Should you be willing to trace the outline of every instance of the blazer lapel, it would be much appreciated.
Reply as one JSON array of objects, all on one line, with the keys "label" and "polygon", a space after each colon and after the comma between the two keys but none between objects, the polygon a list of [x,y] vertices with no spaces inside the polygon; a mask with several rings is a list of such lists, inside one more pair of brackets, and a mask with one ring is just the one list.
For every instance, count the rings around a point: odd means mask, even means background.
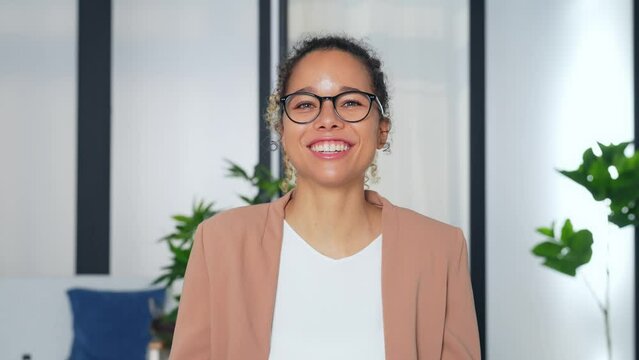
[{"label": "blazer lapel", "polygon": [[[398,226],[397,215],[394,207],[390,202],[373,191],[365,190],[365,196],[367,201],[382,208],[382,293],[385,353],[387,359],[409,359],[416,358],[414,337],[407,336],[406,325],[414,322],[414,314],[412,305],[404,299],[411,299],[415,289],[410,283],[401,279],[402,269],[402,262],[401,249],[398,242]],[[261,320],[255,324],[265,324],[265,328],[259,329],[264,336],[259,337],[266,340],[260,344],[259,354],[261,359],[267,360],[269,355],[281,251],[284,214],[284,209],[291,197],[293,190],[270,204],[268,209],[264,232],[260,243],[264,256],[264,265],[261,269],[266,269],[265,279],[264,296],[256,301],[257,311]]]},{"label": "blazer lapel", "polygon": [[260,330],[265,340],[260,346],[259,353],[260,359],[267,360],[269,356],[275,302],[279,270],[282,241],[284,214],[284,209],[291,197],[292,190],[278,199],[270,203],[267,213],[264,232],[260,243],[264,256],[265,266],[262,268],[266,269],[264,290],[262,299],[255,299],[257,307],[259,305],[259,313],[262,320],[258,323],[266,326]]},{"label": "blazer lapel", "polygon": [[386,199],[373,191],[366,191],[366,196],[368,201],[382,207],[382,295],[385,351],[386,359],[417,359],[417,355],[415,339],[415,293],[416,285],[412,279],[412,272],[407,266],[407,262],[404,257],[406,249],[403,249],[399,233],[399,225],[398,216],[395,206]]}]

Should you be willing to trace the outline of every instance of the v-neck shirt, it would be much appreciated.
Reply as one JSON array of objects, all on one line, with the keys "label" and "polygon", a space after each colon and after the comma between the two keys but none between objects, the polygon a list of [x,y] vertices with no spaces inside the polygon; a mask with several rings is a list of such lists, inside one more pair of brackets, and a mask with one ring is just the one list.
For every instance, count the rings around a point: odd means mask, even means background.
[{"label": "v-neck shirt", "polygon": [[365,247],[356,253],[343,258],[335,259],[320,253],[299,235],[288,223],[284,221],[282,243],[271,338],[271,346],[269,360],[317,360],[321,359],[342,360],[385,360],[381,282],[381,260],[382,238],[381,234]]}]

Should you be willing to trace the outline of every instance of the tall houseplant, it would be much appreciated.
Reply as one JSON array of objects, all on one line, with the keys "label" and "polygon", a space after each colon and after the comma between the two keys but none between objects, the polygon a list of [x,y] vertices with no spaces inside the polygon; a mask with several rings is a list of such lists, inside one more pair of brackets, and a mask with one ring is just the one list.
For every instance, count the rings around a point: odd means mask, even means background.
[{"label": "tall houseplant", "polygon": [[[171,253],[171,263],[162,268],[162,274],[154,280],[152,284],[161,284],[170,291],[174,283],[183,279],[185,274],[187,264],[193,244],[195,231],[200,223],[220,211],[214,209],[214,203],[201,200],[193,205],[191,213],[171,216],[175,223],[175,228],[173,232],[161,238],[160,242],[165,243]],[[229,166],[227,176],[242,179],[255,187],[256,193],[251,196],[239,195],[242,200],[249,205],[269,202],[279,194],[279,188],[282,180],[273,177],[268,168],[258,164],[251,175],[239,165],[227,160]],[[173,331],[177,317],[178,308],[177,306],[167,313],[154,321],[153,328],[157,336],[168,348],[171,344]],[[175,299],[179,304],[180,296],[175,295]]]},{"label": "tall houseplant", "polygon": [[[639,151],[635,150],[633,154],[626,156],[626,150],[631,141],[618,144],[605,145],[598,143],[598,154],[591,148],[586,150],[583,155],[583,161],[576,170],[571,171],[559,170],[560,173],[586,188],[596,201],[605,201],[610,209],[608,221],[620,228],[639,225]],[[593,239],[592,232],[586,229],[574,231],[571,220],[567,219],[564,223],[559,234],[556,235],[554,222],[550,227],[540,227],[536,229],[538,233],[545,236],[545,240],[537,244],[531,251],[535,255],[544,258],[543,265],[564,274],[575,277],[579,267],[586,264],[591,260]],[[612,345],[610,321],[610,272],[608,260],[606,260],[606,279],[605,298],[601,301],[584,277],[585,282],[603,316],[608,359],[612,359]]]}]

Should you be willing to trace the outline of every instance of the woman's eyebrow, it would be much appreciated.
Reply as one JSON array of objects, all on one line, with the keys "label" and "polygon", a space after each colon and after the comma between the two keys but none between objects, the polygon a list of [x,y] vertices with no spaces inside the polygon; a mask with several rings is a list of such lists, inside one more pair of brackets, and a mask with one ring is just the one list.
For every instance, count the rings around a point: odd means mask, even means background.
[{"label": "woman's eyebrow", "polygon": [[302,92],[313,92],[313,94],[315,90],[314,87],[310,86],[311,87],[307,86],[308,87],[304,87],[293,92],[293,93]]},{"label": "woman's eyebrow", "polygon": [[[308,87],[304,87],[295,91],[294,92],[294,93],[299,92],[307,92],[316,93],[316,89],[312,86],[306,86]],[[343,86],[339,88],[340,93],[341,92],[346,91],[363,91],[357,88],[347,86]]]},{"label": "woman's eyebrow", "polygon": [[361,91],[360,89],[352,87],[344,86],[343,85],[340,89],[340,91]]}]

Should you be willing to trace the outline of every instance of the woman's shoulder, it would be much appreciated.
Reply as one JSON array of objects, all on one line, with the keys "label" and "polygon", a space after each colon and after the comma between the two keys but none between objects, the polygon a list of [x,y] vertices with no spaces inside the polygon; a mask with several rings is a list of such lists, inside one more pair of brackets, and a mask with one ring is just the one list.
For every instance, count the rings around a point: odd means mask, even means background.
[{"label": "woman's shoulder", "polygon": [[455,226],[433,218],[410,209],[397,206],[394,206],[397,224],[397,228],[401,237],[413,239],[419,246],[444,248],[456,253],[465,243],[463,232],[459,227]]},{"label": "woman's shoulder", "polygon": [[384,227],[395,228],[395,230],[391,229],[384,230],[397,231],[402,238],[414,239],[420,243],[426,243],[426,245],[438,244],[447,245],[458,243],[460,239],[463,240],[463,234],[460,228],[420,213],[411,209],[396,205],[381,195],[373,191],[367,191],[367,198],[378,204],[388,208],[382,213],[388,218],[384,220]]},{"label": "woman's shoulder", "polygon": [[269,203],[264,204],[248,205],[224,210],[205,220],[200,225],[204,234],[215,232],[230,232],[245,231],[253,227],[258,227],[266,221],[269,207]]},{"label": "woman's shoulder", "polygon": [[394,206],[395,210],[397,214],[398,221],[405,225],[424,227],[430,230],[447,232],[456,231],[460,229],[456,226],[452,225],[442,221],[423,214],[411,209],[398,206]]}]

